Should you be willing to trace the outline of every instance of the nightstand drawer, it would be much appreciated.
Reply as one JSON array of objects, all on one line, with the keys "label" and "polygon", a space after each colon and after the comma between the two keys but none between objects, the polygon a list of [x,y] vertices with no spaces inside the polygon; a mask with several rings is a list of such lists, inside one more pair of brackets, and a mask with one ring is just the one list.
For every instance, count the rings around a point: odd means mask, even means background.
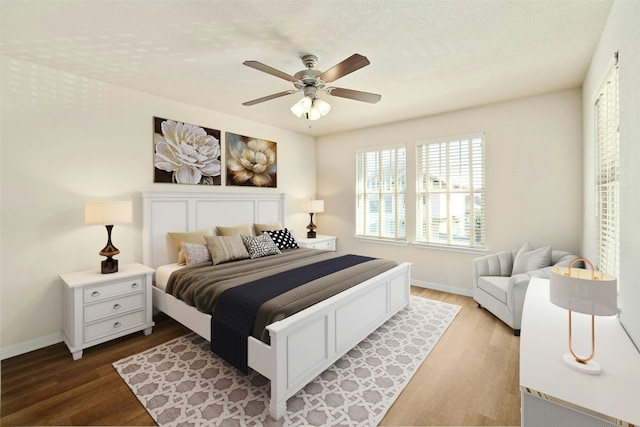
[{"label": "nightstand drawer", "polygon": [[134,309],[144,307],[144,293],[142,292],[103,302],[85,306],[85,312],[84,321],[88,323],[102,318],[133,310]]},{"label": "nightstand drawer", "polygon": [[334,236],[322,235],[317,235],[317,238],[298,238],[297,242],[300,247],[319,250],[336,251],[336,242],[337,238]]},{"label": "nightstand drawer", "polygon": [[84,326],[85,338],[85,342],[87,342],[98,339],[105,336],[118,333],[145,323],[145,310],[141,310],[136,312],[131,313],[99,322]]},{"label": "nightstand drawer", "polygon": [[84,302],[87,303],[95,301],[99,301],[103,299],[144,289],[144,277],[134,277],[134,278],[114,283],[88,287],[84,288]]},{"label": "nightstand drawer", "polygon": [[335,240],[321,240],[323,241],[312,242],[314,243],[310,243],[306,246],[309,248],[321,250],[326,250],[335,251]]}]

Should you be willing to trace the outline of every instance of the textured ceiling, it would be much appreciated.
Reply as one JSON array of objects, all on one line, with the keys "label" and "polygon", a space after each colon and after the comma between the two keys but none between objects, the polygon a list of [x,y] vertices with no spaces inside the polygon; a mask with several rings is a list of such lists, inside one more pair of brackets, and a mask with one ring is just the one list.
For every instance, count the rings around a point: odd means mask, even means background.
[{"label": "textured ceiling", "polygon": [[[240,0],[165,0],[0,0],[0,54],[17,58],[289,130],[315,136],[418,117],[581,85],[611,7],[612,1],[528,0],[384,0],[336,1],[284,0],[272,1]],[[296,118],[289,109],[302,95],[294,94],[248,107],[241,102],[294,88],[292,83],[241,65],[244,60],[256,60],[292,75],[304,68],[299,56],[308,53],[318,56],[318,69],[324,71],[356,52],[368,57],[372,64],[334,82],[335,86],[382,94],[382,100],[375,105],[320,94],[333,108],[328,115],[314,122]]]}]

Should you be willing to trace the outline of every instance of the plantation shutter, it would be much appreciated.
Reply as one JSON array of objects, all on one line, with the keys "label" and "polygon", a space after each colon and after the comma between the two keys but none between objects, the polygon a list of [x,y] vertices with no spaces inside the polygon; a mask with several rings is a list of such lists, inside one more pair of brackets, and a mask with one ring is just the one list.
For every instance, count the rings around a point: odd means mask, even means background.
[{"label": "plantation shutter", "polygon": [[356,153],[356,235],[362,236],[396,240],[405,239],[406,235],[405,222],[406,187],[406,149],[403,145],[360,152]]},{"label": "plantation shutter", "polygon": [[417,199],[417,241],[431,244],[453,246],[462,246],[475,248],[484,247],[485,242],[484,199],[484,138],[481,134],[464,137],[458,137],[416,144],[416,154],[418,178]]},{"label": "plantation shutter", "polygon": [[620,202],[619,198],[620,172],[619,124],[618,79],[618,68],[616,64],[609,73],[595,102],[596,127],[597,160],[596,195],[598,203],[599,229],[599,270],[617,277],[619,276],[619,236]]}]

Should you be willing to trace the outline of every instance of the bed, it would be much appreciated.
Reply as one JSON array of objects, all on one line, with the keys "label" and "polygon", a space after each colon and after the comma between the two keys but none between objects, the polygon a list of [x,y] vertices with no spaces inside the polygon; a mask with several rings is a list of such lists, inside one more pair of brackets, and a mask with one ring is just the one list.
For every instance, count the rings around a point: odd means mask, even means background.
[{"label": "bed", "polygon": [[[269,379],[271,389],[269,409],[271,417],[279,420],[285,413],[287,400],[397,312],[408,305],[410,300],[410,263],[401,263],[396,266],[288,317],[267,325],[268,343],[251,336],[247,339],[247,362],[249,367]],[[153,191],[143,191],[143,259],[145,264],[156,269],[157,280],[164,282],[177,267],[177,253],[168,236],[169,232],[198,230],[219,226],[232,226],[243,224],[285,223],[285,195],[280,193],[229,193]],[[153,290],[153,304],[155,309],[163,312],[211,342],[211,315],[202,312],[154,285]]]}]

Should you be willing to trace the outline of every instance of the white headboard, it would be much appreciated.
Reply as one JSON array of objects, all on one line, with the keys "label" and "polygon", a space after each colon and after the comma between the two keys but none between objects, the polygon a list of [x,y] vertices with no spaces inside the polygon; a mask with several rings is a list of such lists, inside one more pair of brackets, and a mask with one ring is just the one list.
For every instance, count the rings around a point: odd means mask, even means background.
[{"label": "white headboard", "polygon": [[284,225],[285,213],[285,193],[228,193],[158,191],[149,190],[142,192],[143,202],[143,264],[156,268],[161,265],[177,262],[177,253],[167,233],[193,231],[220,226],[232,226],[246,224],[279,222]]}]

